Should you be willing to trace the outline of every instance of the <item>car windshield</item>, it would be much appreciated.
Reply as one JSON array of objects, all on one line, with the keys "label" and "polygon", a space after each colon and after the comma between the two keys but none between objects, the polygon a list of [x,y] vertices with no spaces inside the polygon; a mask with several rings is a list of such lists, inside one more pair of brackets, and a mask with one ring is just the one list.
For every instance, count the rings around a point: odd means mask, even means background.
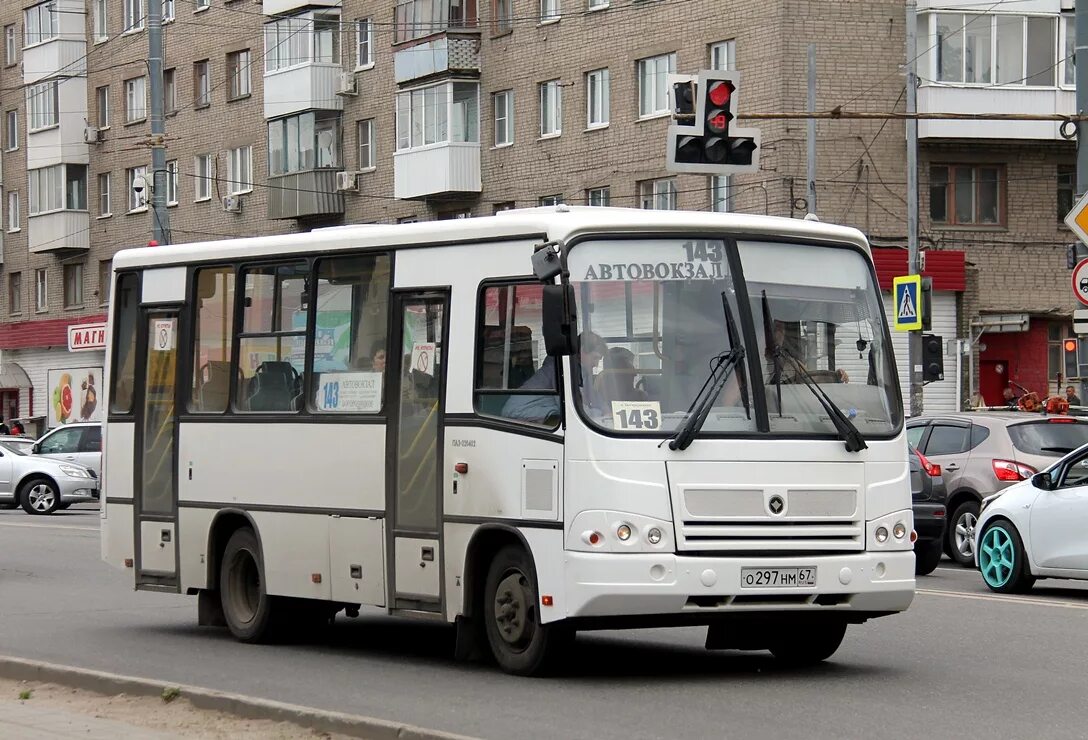
[{"label": "car windshield", "polygon": [[1059,457],[1088,443],[1088,424],[1075,422],[1067,416],[1059,420],[1052,419],[1012,425],[1008,427],[1009,436],[1015,448],[1021,453],[1053,457]]},{"label": "car windshield", "polygon": [[13,454],[24,456],[29,454],[29,449],[30,445],[23,445],[17,442],[5,441],[0,443],[0,448],[2,448],[4,452],[9,452]]},{"label": "car windshield", "polygon": [[[752,401],[756,393],[766,394],[772,432],[829,434],[838,431],[824,406],[797,377],[794,365],[775,375],[764,334],[790,342],[788,348],[819,386],[863,434],[892,434],[900,424],[897,385],[891,370],[890,345],[879,300],[865,256],[853,250],[766,242],[741,242],[737,245],[747,284],[749,310],[741,313],[725,240],[674,238],[581,241],[568,254],[568,267],[575,294],[581,355],[572,359],[576,397],[585,416],[595,425],[614,432],[673,434],[719,361],[732,349],[726,315],[731,313],[739,331],[734,341],[747,355],[713,400],[700,434],[756,432],[757,420]],[[769,371],[761,378],[747,377],[752,356]],[[743,336],[757,336],[757,347],[745,346]],[[763,306],[768,306],[771,324],[765,323]]]}]

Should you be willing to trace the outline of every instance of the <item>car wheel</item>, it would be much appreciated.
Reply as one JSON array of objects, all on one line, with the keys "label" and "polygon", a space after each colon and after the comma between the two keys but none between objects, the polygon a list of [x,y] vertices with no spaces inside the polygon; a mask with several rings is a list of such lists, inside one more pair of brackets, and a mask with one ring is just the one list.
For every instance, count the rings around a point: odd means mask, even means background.
[{"label": "car wheel", "polygon": [[43,478],[35,478],[24,483],[20,490],[19,499],[23,509],[29,514],[38,515],[49,515],[56,511],[60,503],[60,498],[52,482]]},{"label": "car wheel", "polygon": [[769,650],[779,662],[785,665],[799,667],[816,664],[827,659],[837,651],[845,635],[847,624],[843,621],[830,621],[787,630],[784,636],[773,641]]},{"label": "car wheel", "polygon": [[1023,544],[1014,526],[1007,520],[1000,519],[990,522],[979,541],[979,564],[985,584],[992,590],[1001,593],[1024,593],[1031,589],[1035,581],[1028,568]]},{"label": "car wheel", "polygon": [[573,632],[563,624],[542,624],[540,620],[539,599],[533,564],[527,553],[521,547],[509,546],[500,550],[490,565],[486,579],[483,605],[486,637],[498,665],[506,672],[518,675],[538,675],[553,667],[563,647],[573,636]]},{"label": "car wheel", "polygon": [[950,520],[948,530],[949,556],[962,566],[972,567],[974,563],[974,549],[975,529],[980,509],[979,503],[972,499],[961,504],[957,507]]},{"label": "car wheel", "polygon": [[227,625],[234,637],[243,642],[255,643],[265,641],[271,636],[275,606],[275,599],[267,594],[262,560],[256,536],[251,529],[243,528],[234,532],[227,544],[220,567],[219,589],[223,613]]},{"label": "car wheel", "polygon": [[931,574],[939,565],[943,552],[942,544],[939,540],[931,543],[927,543],[920,548],[916,546],[915,551],[916,560],[915,571],[916,575],[922,576]]}]

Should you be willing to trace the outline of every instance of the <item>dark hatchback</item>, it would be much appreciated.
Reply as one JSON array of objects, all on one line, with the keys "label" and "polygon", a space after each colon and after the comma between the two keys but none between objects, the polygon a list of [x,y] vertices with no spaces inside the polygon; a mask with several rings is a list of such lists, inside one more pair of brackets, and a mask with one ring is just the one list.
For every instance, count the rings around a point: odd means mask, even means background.
[{"label": "dark hatchback", "polygon": [[917,540],[914,545],[917,575],[928,575],[936,569],[942,556],[947,516],[947,491],[939,465],[932,463],[911,446],[908,453],[910,473],[914,527],[917,534]]}]

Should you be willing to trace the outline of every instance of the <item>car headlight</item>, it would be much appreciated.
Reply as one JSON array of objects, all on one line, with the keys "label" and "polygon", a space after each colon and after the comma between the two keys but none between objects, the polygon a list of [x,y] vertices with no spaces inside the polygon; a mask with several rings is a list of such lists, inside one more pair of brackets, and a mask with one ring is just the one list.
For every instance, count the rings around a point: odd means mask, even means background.
[{"label": "car headlight", "polygon": [[60,468],[61,472],[70,477],[77,478],[89,478],[90,476],[87,470],[73,466],[65,465],[61,465]]}]

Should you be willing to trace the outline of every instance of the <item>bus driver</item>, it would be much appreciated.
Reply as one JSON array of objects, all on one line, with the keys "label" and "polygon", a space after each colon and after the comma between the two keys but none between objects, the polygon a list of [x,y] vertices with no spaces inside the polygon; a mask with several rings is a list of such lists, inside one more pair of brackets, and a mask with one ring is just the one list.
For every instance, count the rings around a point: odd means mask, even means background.
[{"label": "bus driver", "polygon": [[[558,418],[560,411],[560,397],[556,392],[556,357],[548,356],[538,370],[517,389],[521,391],[538,390],[548,395],[512,395],[504,406],[501,415],[506,418],[521,420],[542,424]],[[593,372],[608,351],[605,343],[597,334],[587,331],[579,335],[581,379],[581,390],[584,406],[604,414],[606,410],[594,387]]]}]

